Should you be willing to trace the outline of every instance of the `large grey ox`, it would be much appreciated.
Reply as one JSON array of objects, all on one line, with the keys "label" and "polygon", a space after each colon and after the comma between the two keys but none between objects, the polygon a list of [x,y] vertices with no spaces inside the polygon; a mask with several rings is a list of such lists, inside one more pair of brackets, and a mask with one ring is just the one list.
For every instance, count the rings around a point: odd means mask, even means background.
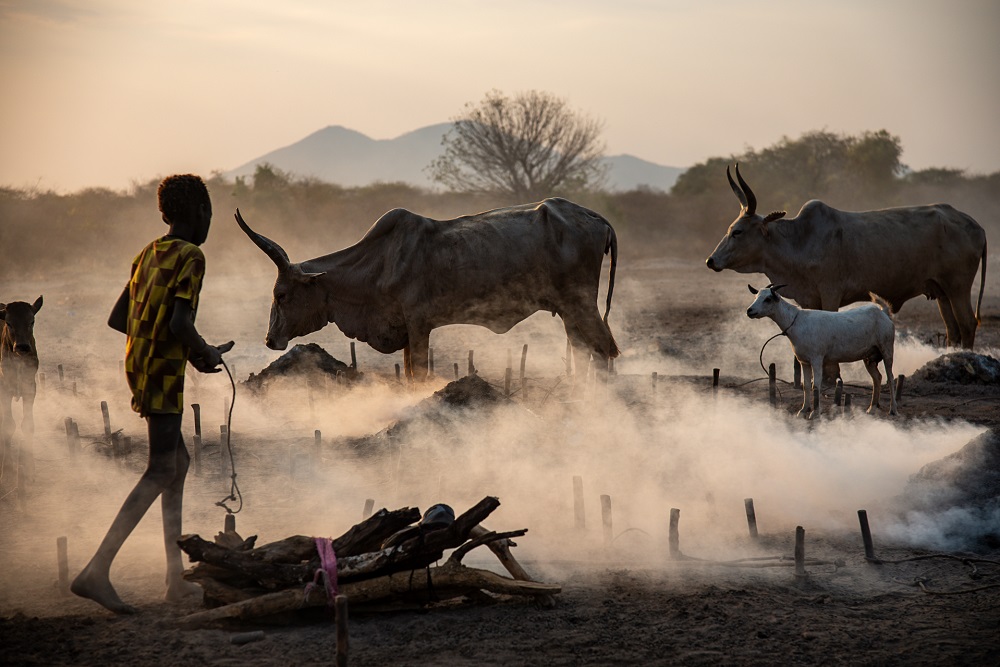
[{"label": "large grey ox", "polygon": [[[430,331],[448,324],[478,324],[501,334],[538,310],[561,316],[578,360],[591,355],[603,362],[620,354],[607,322],[617,261],[617,237],[609,222],[600,215],[567,200],[552,197],[541,202],[499,209],[448,220],[435,220],[398,208],[381,216],[359,242],[343,250],[294,264],[278,244],[253,231],[236,211],[238,225],[278,268],[265,344],[272,349],[285,349],[289,340],[318,330],[333,321],[347,337],[361,340],[384,354],[403,350],[407,377],[426,378]],[[610,252],[611,260],[606,306],[603,318],[596,307],[603,257]]]},{"label": "large grey ox", "polygon": [[[786,212],[778,211],[763,217],[756,213],[757,199],[736,168],[738,187],[727,168],[727,178],[741,205],[741,212],[706,262],[710,269],[765,274],[772,284],[784,284],[783,293],[804,308],[834,311],[847,304],[870,299],[869,292],[881,295],[896,313],[907,300],[922,295],[936,300],[947,330],[948,344],[972,348],[979,320],[986,272],[987,248],[985,230],[969,216],[945,204],[896,208],[859,212],[843,212],[816,200],[808,201],[793,219],[782,219]],[[982,264],[978,303],[974,314],[970,300],[978,265]]]},{"label": "large grey ox", "polygon": [[0,473],[8,463],[12,463],[12,444],[15,427],[12,411],[12,401],[20,398],[22,405],[21,430],[25,437],[30,439],[34,433],[33,405],[36,392],[36,375],[39,365],[33,332],[34,316],[42,308],[43,300],[41,296],[32,304],[18,301],[0,305],[0,436],[3,446],[3,459],[0,463]]}]

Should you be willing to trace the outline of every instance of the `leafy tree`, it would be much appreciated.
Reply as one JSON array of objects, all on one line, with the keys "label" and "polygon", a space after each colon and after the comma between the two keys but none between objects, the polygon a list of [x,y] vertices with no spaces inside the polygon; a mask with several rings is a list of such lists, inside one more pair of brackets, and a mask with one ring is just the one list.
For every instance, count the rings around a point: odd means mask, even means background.
[{"label": "leafy tree", "polygon": [[427,167],[432,179],[450,189],[459,192],[509,195],[519,201],[537,200],[561,191],[599,187],[607,175],[601,159],[604,147],[600,140],[602,123],[569,109],[566,101],[546,92],[530,91],[508,96],[494,89],[478,104],[469,103],[442,140],[445,152]]}]

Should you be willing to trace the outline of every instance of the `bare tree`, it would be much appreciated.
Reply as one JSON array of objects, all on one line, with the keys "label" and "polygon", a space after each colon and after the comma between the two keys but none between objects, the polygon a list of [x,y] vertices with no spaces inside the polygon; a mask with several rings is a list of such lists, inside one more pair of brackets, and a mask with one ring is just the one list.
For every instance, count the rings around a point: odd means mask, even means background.
[{"label": "bare tree", "polygon": [[606,168],[602,161],[604,146],[599,140],[604,124],[568,108],[566,101],[546,92],[530,91],[508,97],[494,89],[479,104],[467,103],[463,114],[453,120],[454,125],[443,138],[444,153],[427,167],[433,180],[454,191],[504,193],[523,201],[534,201],[567,189],[601,186],[606,176]]}]

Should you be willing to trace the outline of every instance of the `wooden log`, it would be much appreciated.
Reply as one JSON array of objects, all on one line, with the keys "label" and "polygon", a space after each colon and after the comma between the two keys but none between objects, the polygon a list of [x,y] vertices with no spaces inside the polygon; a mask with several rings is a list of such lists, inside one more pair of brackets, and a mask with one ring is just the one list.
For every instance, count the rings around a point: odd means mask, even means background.
[{"label": "wooden log", "polygon": [[255,630],[253,631],[238,633],[231,635],[230,639],[230,643],[234,645],[242,645],[262,640],[265,638],[265,634],[263,630]]},{"label": "wooden log", "polygon": [[753,499],[751,498],[746,498],[744,502],[748,525],[749,534],[752,539],[757,540],[758,538],[758,532]]},{"label": "wooden log", "polygon": [[[497,540],[490,541],[486,545],[512,577],[519,581],[535,581],[512,554],[510,548],[516,545],[509,537]],[[546,593],[537,596],[536,600],[542,608],[554,608],[556,599],[550,594]],[[490,532],[481,525],[474,528],[470,533],[470,537],[478,538]]]},{"label": "wooden log", "polygon": [[585,517],[583,493],[583,482],[581,476],[573,476],[574,507],[575,528],[581,531],[585,529]]},{"label": "wooden log", "polygon": [[874,550],[873,542],[866,510],[862,509],[857,511],[862,535],[866,559],[870,562],[877,562]]},{"label": "wooden log", "polygon": [[[452,563],[437,567],[405,571],[364,581],[339,583],[340,593],[348,598],[351,605],[388,599],[412,597],[417,594],[426,600],[429,581],[432,582],[434,593],[440,600],[460,596],[471,590],[484,590],[499,594],[536,596],[542,594],[554,595],[561,592],[561,586],[527,581],[516,581],[490,572]],[[181,624],[186,627],[194,627],[226,619],[243,620],[327,604],[325,588],[320,585],[305,591],[300,587],[278,591],[226,606],[194,613],[180,619]]]}]

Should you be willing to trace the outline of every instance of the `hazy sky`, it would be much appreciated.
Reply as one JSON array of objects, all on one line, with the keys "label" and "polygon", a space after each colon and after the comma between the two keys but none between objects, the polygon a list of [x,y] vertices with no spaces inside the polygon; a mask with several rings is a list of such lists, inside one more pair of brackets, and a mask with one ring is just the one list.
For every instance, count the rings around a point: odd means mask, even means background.
[{"label": "hazy sky", "polygon": [[792,0],[439,1],[187,0],[154,3],[125,0],[0,0],[0,184],[70,191],[95,185],[117,189],[179,171],[202,173],[230,169],[329,125],[342,125],[382,140],[449,119],[493,88],[509,93],[536,88],[563,96],[574,107],[604,121],[608,154],[629,153],[660,164],[682,167],[819,129],[848,133],[885,129],[902,138],[904,162],[914,168],[953,167],[987,174],[1000,169],[1000,5],[996,0],[840,0],[821,3]]}]

